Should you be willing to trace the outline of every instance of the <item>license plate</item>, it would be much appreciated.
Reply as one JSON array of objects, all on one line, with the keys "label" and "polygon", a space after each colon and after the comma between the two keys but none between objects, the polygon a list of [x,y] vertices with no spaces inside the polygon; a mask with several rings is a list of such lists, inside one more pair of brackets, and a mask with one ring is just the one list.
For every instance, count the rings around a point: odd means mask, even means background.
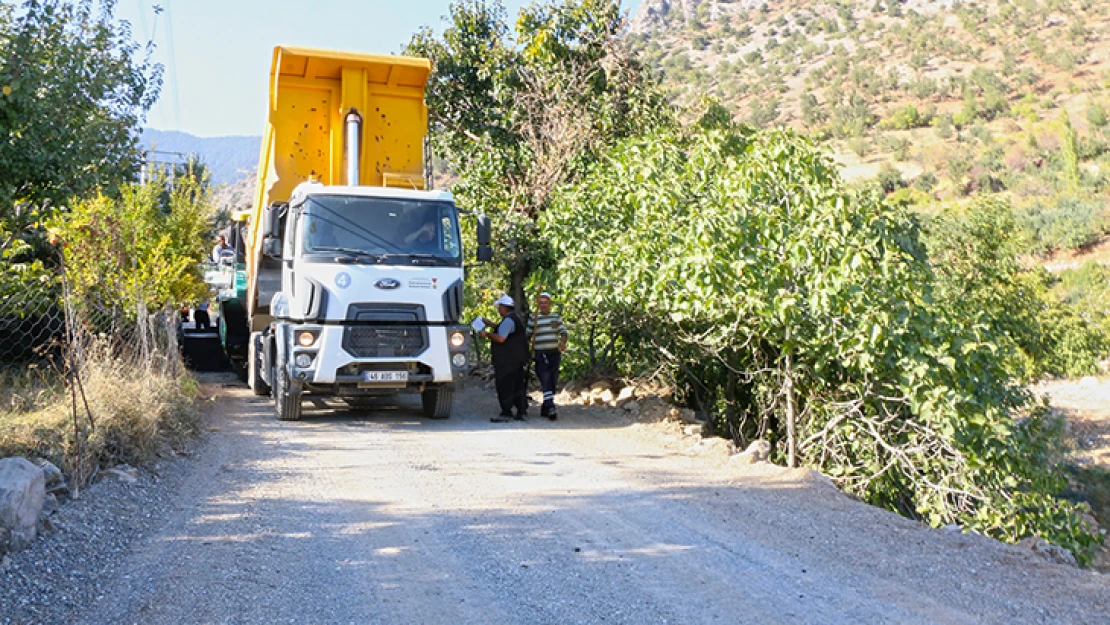
[{"label": "license plate", "polygon": [[408,382],[408,371],[365,371],[363,374],[363,382]]}]

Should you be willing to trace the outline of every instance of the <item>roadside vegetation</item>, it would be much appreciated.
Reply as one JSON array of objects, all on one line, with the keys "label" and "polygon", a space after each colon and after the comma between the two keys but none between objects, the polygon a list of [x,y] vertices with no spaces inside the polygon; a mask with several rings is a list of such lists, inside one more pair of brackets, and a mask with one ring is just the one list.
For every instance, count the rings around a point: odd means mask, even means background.
[{"label": "roadside vegetation", "polygon": [[170,180],[156,175],[146,184],[136,184],[141,158],[136,143],[145,113],[158,97],[161,71],[106,7],[90,1],[50,0],[0,8],[0,131],[9,139],[0,146],[0,318],[9,333],[0,349],[0,457],[20,455],[50,459],[78,486],[100,466],[143,463],[196,432],[196,384],[180,363],[172,321],[178,307],[206,293],[196,265],[204,256],[213,203],[202,171],[182,170]]},{"label": "roadside vegetation", "polygon": [[[429,92],[438,151],[461,176],[455,190],[463,205],[492,214],[499,225],[499,265],[471,275],[473,308],[507,285],[521,298],[540,288],[553,289],[576,333],[564,365],[573,374],[664,377],[688,406],[708,415],[718,432],[743,444],[760,437],[775,444],[776,462],[811,465],[863,500],[939,526],[953,523],[1011,542],[1034,534],[1066,547],[1086,563],[1102,537],[1080,518],[1089,508],[1066,499],[1062,422],[1026,388],[1038,376],[1092,374],[1110,346],[1099,300],[1077,284],[1099,277],[1049,274],[1026,257],[1100,237],[1079,217],[1103,210],[1065,148],[1051,188],[1063,198],[1037,207],[1027,197],[972,189],[939,202],[934,179],[909,188],[893,167],[885,183],[844,182],[820,134],[758,129],[768,121],[742,117],[715,98],[700,97],[677,107],[658,105],[667,85],[655,81],[643,57],[620,45],[616,2],[584,0],[531,6],[512,26],[497,3],[456,2],[441,36],[422,33],[410,48],[433,57],[437,69]],[[578,85],[574,107],[558,106],[548,85]],[[650,111],[620,125],[605,122],[612,111]],[[775,99],[764,96],[762,116],[774,118]],[[912,110],[891,124],[917,123]],[[457,110],[449,102],[483,103]],[[1062,143],[1076,142],[1063,125]]]}]

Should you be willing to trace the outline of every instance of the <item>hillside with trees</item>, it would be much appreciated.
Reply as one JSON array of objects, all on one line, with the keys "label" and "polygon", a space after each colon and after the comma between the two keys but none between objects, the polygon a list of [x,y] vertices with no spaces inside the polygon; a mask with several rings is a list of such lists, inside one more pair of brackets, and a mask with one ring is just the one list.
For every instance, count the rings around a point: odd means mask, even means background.
[{"label": "hillside with trees", "polygon": [[981,193],[1012,192],[1022,205],[1044,207],[1047,198],[1106,191],[1108,110],[1110,95],[1110,5],[1088,0],[993,0],[986,2],[906,0],[845,1],[814,0],[721,2],[710,0],[645,0],[632,23],[632,44],[649,64],[661,71],[670,96],[687,104],[709,94],[719,99],[737,119],[758,126],[787,125],[829,142],[848,178],[877,178],[888,192],[912,184],[903,197],[914,204]]}]

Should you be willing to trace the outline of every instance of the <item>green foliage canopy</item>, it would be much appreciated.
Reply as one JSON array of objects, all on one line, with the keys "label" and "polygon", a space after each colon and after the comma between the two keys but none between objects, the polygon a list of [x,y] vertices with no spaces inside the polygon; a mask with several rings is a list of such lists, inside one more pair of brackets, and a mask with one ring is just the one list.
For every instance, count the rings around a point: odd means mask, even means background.
[{"label": "green foliage canopy", "polygon": [[[940,525],[955,522],[1011,541],[1037,532],[1084,555],[1096,539],[1082,527],[1072,505],[1053,497],[1062,487],[1060,475],[1046,462],[1053,440],[1052,422],[1016,381],[1015,342],[1003,320],[970,294],[945,291],[925,249],[916,217],[868,192],[849,192],[839,181],[834,164],[808,141],[790,133],[721,129],[684,134],[667,131],[620,143],[577,184],[565,187],[542,220],[543,232],[559,252],[558,284],[567,318],[606,336],[609,348],[622,353],[624,361],[646,365],[644,353],[663,357],[695,406],[716,415],[718,426],[742,442],[759,436],[782,442],[788,412],[796,413],[801,458],[867,501]],[[955,262],[954,278],[967,263],[956,244],[938,262]],[[987,254],[982,265],[999,264]]]},{"label": "green foliage canopy", "polygon": [[620,39],[625,26],[617,0],[571,0],[536,3],[523,9],[512,27],[500,2],[462,0],[453,4],[441,37],[426,29],[416,35],[406,47],[406,53],[430,57],[436,65],[427,92],[435,148],[462,177],[452,189],[461,202],[494,218],[499,266],[515,297],[523,299],[523,282],[529,274],[550,264],[551,252],[535,234],[534,221],[548,206],[550,195],[558,185],[571,181],[612,142],[670,121],[670,110],[651,75],[632,57]]},{"label": "green foliage canopy", "polygon": [[77,201],[68,214],[54,218],[48,226],[62,247],[69,284],[79,303],[103,311],[135,311],[138,303],[152,309],[202,299],[207,291],[198,265],[206,258],[210,220],[214,212],[213,200],[201,181],[189,175],[176,178],[170,191],[162,178],[143,184],[123,184],[118,198],[102,194]]},{"label": "green foliage canopy", "polygon": [[132,40],[128,25],[112,21],[113,2],[95,3],[91,0],[34,0],[17,10],[9,2],[0,6],[0,138],[0,244],[6,249],[15,233],[68,202],[71,197],[84,195],[98,188],[109,189],[130,178],[137,168],[137,133],[145,113],[157,98],[162,68],[151,63]]}]

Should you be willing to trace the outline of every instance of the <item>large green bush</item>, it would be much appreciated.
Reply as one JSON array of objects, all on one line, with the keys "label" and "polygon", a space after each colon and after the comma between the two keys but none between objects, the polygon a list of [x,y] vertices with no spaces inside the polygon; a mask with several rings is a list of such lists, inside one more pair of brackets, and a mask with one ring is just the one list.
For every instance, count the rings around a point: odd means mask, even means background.
[{"label": "large green bush", "polygon": [[1010,375],[1026,380],[1046,375],[1087,375],[1096,372],[1098,361],[1105,357],[1108,345],[1105,333],[1097,320],[1049,291],[1054,279],[1042,268],[1024,268],[1018,258],[1028,251],[1028,242],[1018,226],[1018,219],[1005,200],[981,196],[966,206],[947,210],[930,221],[927,228],[930,257],[936,276],[935,298],[946,310],[954,311],[983,329],[1009,358],[1002,359]]},{"label": "large green bush", "polygon": [[[752,133],[727,129],[688,133],[664,132],[618,144],[579,183],[561,189],[540,224],[559,255],[557,282],[568,318],[602,344],[614,363],[630,372],[664,361],[692,404],[714,414],[718,428],[741,441],[764,436],[784,448],[792,416],[798,456],[865,500],[938,525],[955,522],[1009,541],[1037,533],[1086,557],[1096,539],[1081,526],[1073,506],[1053,496],[1064,486],[1061,474],[1046,461],[1056,440],[1052,422],[1014,377],[1024,364],[1002,316],[978,310],[982,299],[939,287],[945,278],[928,259],[914,215],[871,194],[846,191],[834,164],[809,142],[788,132]],[[973,268],[950,247],[951,279]]]},{"label": "large green bush", "polygon": [[1093,202],[1069,196],[1062,196],[1053,203],[1037,201],[1017,211],[1017,226],[1021,228],[1028,240],[1028,252],[1043,255],[1054,251],[1078,248],[1093,243],[1106,231],[1107,221],[1100,206]]}]

